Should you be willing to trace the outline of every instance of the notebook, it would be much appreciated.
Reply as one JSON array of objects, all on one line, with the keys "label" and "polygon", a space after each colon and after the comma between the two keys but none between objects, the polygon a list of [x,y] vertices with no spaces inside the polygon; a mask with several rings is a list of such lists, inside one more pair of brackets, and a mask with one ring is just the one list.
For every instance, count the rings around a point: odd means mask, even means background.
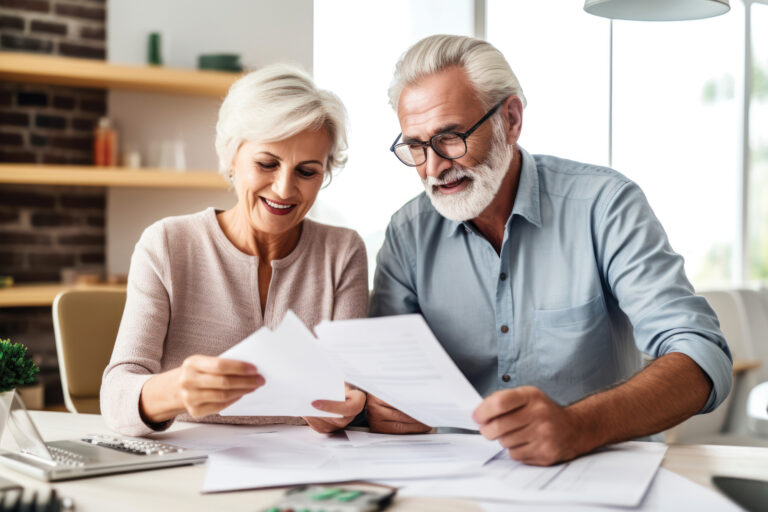
[{"label": "notebook", "polygon": [[46,481],[53,481],[70,479],[199,463],[206,459],[206,453],[187,449],[143,438],[90,434],[79,439],[45,443],[19,396],[15,393],[5,427],[19,448],[14,451],[0,450],[0,464],[21,472]]}]

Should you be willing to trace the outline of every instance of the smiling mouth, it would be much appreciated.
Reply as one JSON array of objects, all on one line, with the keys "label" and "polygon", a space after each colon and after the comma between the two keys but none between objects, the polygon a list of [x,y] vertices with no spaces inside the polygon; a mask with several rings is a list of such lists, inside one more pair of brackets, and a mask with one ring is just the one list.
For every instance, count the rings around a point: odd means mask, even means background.
[{"label": "smiling mouth", "polygon": [[463,189],[465,184],[471,180],[471,178],[467,176],[464,176],[460,178],[450,182],[437,185],[433,187],[441,192],[446,194],[450,194],[454,192],[458,189]]},{"label": "smiling mouth", "polygon": [[290,213],[297,206],[296,204],[284,203],[268,199],[264,197],[259,197],[263,204],[266,210],[271,213],[277,215],[284,215]]}]

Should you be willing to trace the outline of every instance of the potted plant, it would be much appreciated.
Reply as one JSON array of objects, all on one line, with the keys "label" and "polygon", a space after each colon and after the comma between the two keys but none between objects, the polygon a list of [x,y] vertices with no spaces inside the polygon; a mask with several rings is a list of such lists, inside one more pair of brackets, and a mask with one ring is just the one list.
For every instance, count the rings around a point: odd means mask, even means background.
[{"label": "potted plant", "polygon": [[19,386],[27,385],[33,382],[35,374],[40,370],[30,358],[24,345],[0,339],[0,433],[1,433],[11,406],[15,390]]}]

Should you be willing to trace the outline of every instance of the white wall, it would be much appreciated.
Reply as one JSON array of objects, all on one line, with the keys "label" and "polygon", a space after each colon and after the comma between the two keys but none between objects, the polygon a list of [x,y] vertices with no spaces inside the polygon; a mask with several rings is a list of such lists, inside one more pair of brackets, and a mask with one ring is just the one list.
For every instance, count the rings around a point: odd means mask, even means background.
[{"label": "white wall", "polygon": [[[313,52],[313,0],[110,0],[108,5],[107,32],[108,61],[117,63],[142,64],[146,61],[148,33],[161,32],[164,63],[170,67],[195,68],[200,53],[239,53],[244,66],[251,69],[276,61],[293,61],[311,71]],[[144,163],[152,163],[163,140],[184,140],[187,168],[216,171],[214,140],[219,99],[117,91],[110,91],[108,103],[109,114],[117,123],[123,145],[135,148],[142,152]],[[107,190],[107,270],[110,274],[127,272],[134,245],[144,228],[161,217],[195,212],[210,206],[228,209],[234,202],[234,193],[225,191],[116,188]]]}]

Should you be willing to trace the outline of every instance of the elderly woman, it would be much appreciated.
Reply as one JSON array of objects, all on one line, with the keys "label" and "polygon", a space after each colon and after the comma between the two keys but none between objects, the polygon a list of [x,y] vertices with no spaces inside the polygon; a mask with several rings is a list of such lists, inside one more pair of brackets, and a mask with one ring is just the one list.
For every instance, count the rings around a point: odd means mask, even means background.
[{"label": "elderly woman", "polygon": [[322,320],[366,317],[368,299],[366,254],[362,239],[352,230],[324,225],[305,218],[324,183],[345,161],[346,139],[345,110],[337,96],[318,89],[307,74],[287,65],[273,65],[246,75],[232,86],[219,111],[216,142],[220,170],[234,186],[238,202],[225,212],[210,208],[194,214],[162,219],[145,230],[134,250],[129,274],[126,304],[110,363],[104,373],[101,391],[101,411],[109,426],[125,435],[143,435],[167,428],[174,419],[235,423],[307,423],[314,429],[325,432],[345,427],[364,407],[365,393],[347,386],[345,402],[316,401],[316,408],[341,414],[344,418],[224,417],[215,414],[266,382],[252,364],[215,357],[261,327],[276,327],[290,308],[311,328]]}]

